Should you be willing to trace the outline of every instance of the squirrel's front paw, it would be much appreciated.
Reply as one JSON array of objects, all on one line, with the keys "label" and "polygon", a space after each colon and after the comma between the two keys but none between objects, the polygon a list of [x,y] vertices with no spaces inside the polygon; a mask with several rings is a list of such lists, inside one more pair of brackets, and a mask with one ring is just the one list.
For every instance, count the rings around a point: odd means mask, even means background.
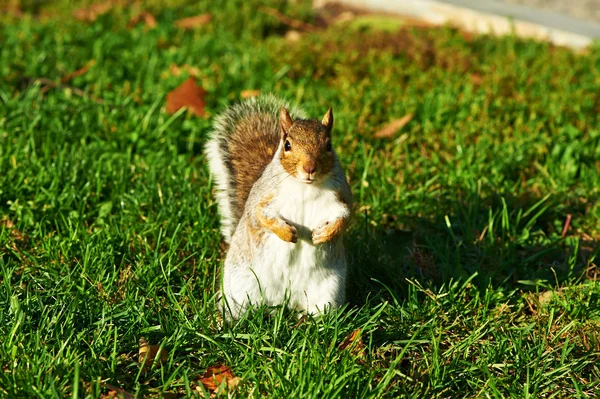
[{"label": "squirrel's front paw", "polygon": [[282,222],[277,228],[272,231],[278,236],[278,237],[284,241],[294,243],[298,242],[298,232],[296,227],[286,222]]},{"label": "squirrel's front paw", "polygon": [[312,230],[312,239],[314,245],[329,241],[334,237],[337,230],[334,223],[326,222],[324,224]]}]

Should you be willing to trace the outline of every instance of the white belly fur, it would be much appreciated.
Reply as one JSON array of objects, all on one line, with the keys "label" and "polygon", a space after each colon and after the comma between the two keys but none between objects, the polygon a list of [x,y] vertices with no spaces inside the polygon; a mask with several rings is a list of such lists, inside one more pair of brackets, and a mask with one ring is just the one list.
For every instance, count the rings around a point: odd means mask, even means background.
[{"label": "white belly fur", "polygon": [[[288,298],[290,306],[311,313],[320,313],[328,306],[337,306],[343,304],[346,267],[346,262],[341,238],[337,237],[328,242],[316,245],[312,244],[312,230],[328,221],[333,221],[348,211],[338,199],[334,191],[326,183],[322,186],[308,185],[291,178],[285,182],[279,191],[281,194],[274,198],[270,207],[284,219],[298,228],[299,238],[297,243],[287,243],[271,232],[267,233],[261,245],[252,249],[253,253],[251,267],[242,269],[225,261],[224,290],[227,297],[233,296],[238,301],[257,303],[264,302],[269,305],[280,305]],[[246,308],[246,304],[241,306],[240,311]]]},{"label": "white belly fur", "polygon": [[[320,226],[329,220],[335,219],[343,210],[342,204],[337,200],[336,194],[327,187],[306,184],[290,178],[279,196],[274,200],[273,205],[281,217],[297,227],[299,235],[298,242],[294,244],[283,241],[271,233],[264,247],[265,265],[271,265],[270,269],[278,277],[279,285],[283,284],[288,289],[291,305],[308,310],[317,306],[317,301],[321,307],[325,304],[324,299],[332,300],[332,290],[335,297],[339,289],[331,284],[330,279],[335,280],[345,273],[345,259],[340,259],[338,254],[343,253],[341,246],[341,240],[317,245],[312,244],[312,230]],[[280,303],[283,298],[282,291],[272,299]]]}]

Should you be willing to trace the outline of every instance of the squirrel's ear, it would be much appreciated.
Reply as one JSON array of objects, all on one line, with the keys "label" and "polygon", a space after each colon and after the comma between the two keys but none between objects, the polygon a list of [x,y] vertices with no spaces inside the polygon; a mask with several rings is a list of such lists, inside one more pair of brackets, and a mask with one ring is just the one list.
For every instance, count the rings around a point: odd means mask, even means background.
[{"label": "squirrel's ear", "polygon": [[322,121],[322,125],[326,127],[330,133],[333,126],[334,119],[333,115],[332,108],[329,108]]},{"label": "squirrel's ear", "polygon": [[282,135],[287,135],[287,134],[293,123],[293,122],[287,110],[283,107],[281,107],[279,121]]}]

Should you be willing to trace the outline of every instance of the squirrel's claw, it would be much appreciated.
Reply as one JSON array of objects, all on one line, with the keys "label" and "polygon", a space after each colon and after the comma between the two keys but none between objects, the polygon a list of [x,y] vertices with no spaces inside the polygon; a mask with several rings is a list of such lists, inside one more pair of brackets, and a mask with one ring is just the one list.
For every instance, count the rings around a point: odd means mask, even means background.
[{"label": "squirrel's claw", "polygon": [[297,243],[299,237],[297,228],[294,226],[290,225],[291,238],[290,242],[295,243]]},{"label": "squirrel's claw", "polygon": [[272,230],[278,237],[284,241],[293,243],[297,243],[298,239],[298,232],[296,227],[286,222],[284,222],[281,227]]}]

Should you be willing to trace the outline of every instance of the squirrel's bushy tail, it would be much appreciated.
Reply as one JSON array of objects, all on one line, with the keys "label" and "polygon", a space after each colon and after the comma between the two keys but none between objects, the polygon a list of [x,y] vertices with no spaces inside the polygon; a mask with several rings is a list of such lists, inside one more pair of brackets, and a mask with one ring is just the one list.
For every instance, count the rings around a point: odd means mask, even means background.
[{"label": "squirrel's bushy tail", "polygon": [[293,118],[305,118],[304,113],[300,110],[289,106],[286,101],[270,95],[253,98],[232,106],[216,117],[205,148],[205,155],[208,160],[210,170],[216,185],[216,198],[221,218],[221,233],[228,244],[242,215],[246,199],[254,182],[261,176],[265,168],[272,159],[280,140],[278,117],[281,107],[285,107]]}]

